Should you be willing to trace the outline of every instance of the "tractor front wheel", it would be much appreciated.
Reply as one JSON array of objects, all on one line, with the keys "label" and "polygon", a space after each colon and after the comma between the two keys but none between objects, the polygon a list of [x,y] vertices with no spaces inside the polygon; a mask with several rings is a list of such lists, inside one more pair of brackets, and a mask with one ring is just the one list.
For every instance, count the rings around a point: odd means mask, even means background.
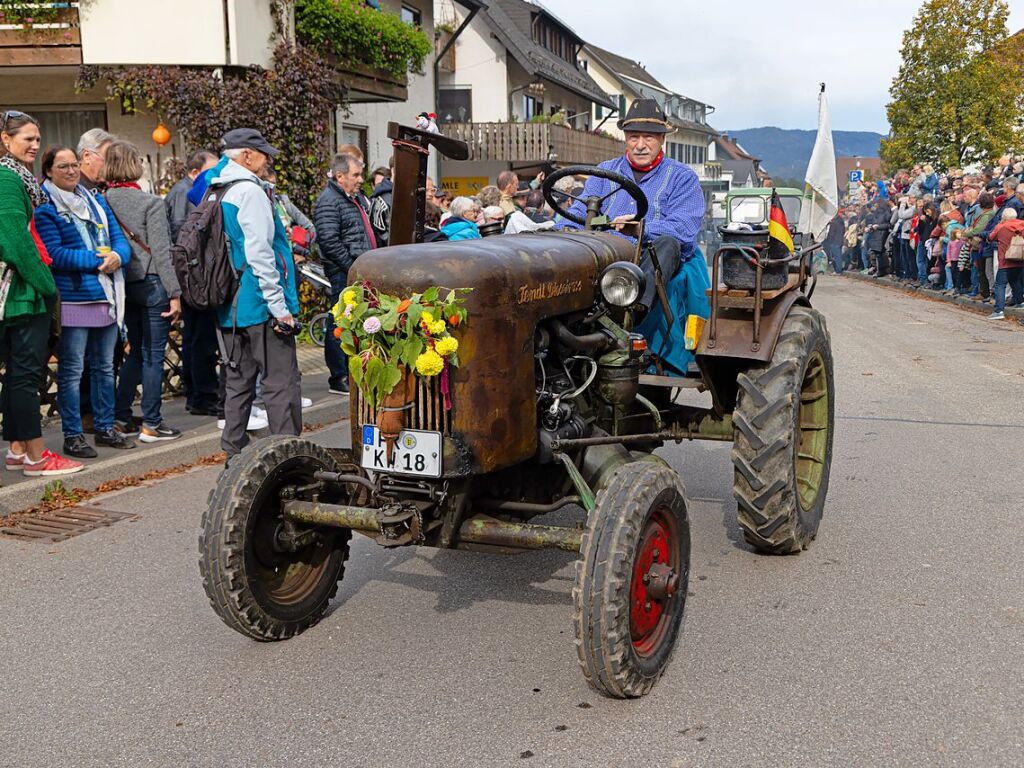
[{"label": "tractor front wheel", "polygon": [[833,364],[829,338],[822,315],[809,307],[794,306],[785,320],[771,360],[738,376],[739,391],[733,421],[735,432],[732,452],[737,519],[746,541],[757,551],[772,554],[800,553],[815,538],[821,520],[829,480],[833,435],[834,413]]},{"label": "tractor front wheel", "polygon": [[575,637],[580,666],[587,681],[597,692],[612,698],[634,698],[648,693],[666,668],[674,650],[686,601],[690,558],[690,535],[683,488],[676,473],[665,465],[635,461],[620,468],[597,500],[597,507],[590,514],[582,542],[582,559],[576,563],[576,582],[573,590]]},{"label": "tractor front wheel", "polygon": [[[307,440],[289,437],[273,437],[253,443],[231,461],[211,494],[208,508],[203,514],[199,562],[204,588],[215,612],[229,627],[255,640],[272,641],[287,639],[317,623],[322,617],[344,573],[351,535],[349,529],[299,527],[282,517],[282,496],[293,496],[301,488],[315,483],[315,471],[339,471],[340,465],[327,450]],[[347,503],[353,491],[340,488],[320,495],[323,500]]]}]

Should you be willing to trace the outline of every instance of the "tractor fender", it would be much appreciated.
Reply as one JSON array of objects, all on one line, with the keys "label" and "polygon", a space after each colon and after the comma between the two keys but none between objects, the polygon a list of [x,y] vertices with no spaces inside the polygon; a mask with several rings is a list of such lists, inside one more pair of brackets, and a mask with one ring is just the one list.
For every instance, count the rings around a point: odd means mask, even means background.
[{"label": "tractor fender", "polygon": [[736,402],[736,377],[752,365],[771,361],[785,319],[793,305],[811,306],[808,297],[798,290],[791,290],[774,299],[765,301],[759,329],[760,344],[753,345],[753,311],[745,309],[719,308],[715,341],[711,343],[709,337],[711,325],[710,321],[705,324],[696,355],[696,361],[713,398],[714,410],[720,415],[731,412]]}]

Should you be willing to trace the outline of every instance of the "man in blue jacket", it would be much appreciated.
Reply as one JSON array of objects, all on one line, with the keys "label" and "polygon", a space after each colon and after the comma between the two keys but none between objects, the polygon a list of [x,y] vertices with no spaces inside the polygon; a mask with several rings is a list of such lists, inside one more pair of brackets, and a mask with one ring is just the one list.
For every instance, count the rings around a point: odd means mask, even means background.
[{"label": "man in blue jacket", "polygon": [[[673,326],[668,327],[662,310],[651,311],[638,328],[653,349],[659,350],[663,361],[684,374],[694,356],[685,349],[683,330],[687,315],[693,314],[708,318],[710,311],[705,292],[710,286],[707,267],[697,243],[705,212],[705,200],[698,176],[689,166],[665,156],[663,148],[667,134],[675,130],[656,101],[652,99],[636,99],[618,125],[625,135],[625,153],[619,157],[600,163],[598,167],[616,172],[636,182],[648,201],[648,211],[645,217],[645,237],[651,241],[642,258],[641,266],[647,275],[646,288],[639,301],[644,308],[651,309],[656,300],[655,272],[651,252],[656,258],[665,283],[674,318]],[[586,182],[581,198],[606,197],[601,209],[617,231],[636,217],[636,203],[627,192],[609,181],[591,175]],[[577,201],[568,210],[581,218],[586,218],[585,203]],[[562,219],[555,225],[563,229],[579,228],[575,223]]]},{"label": "man in blue jacket", "polygon": [[272,186],[261,178],[265,169],[278,153],[257,130],[236,128],[223,136],[224,155],[220,163],[209,172],[210,191],[229,186],[221,199],[225,233],[233,264],[239,275],[239,287],[233,301],[217,310],[226,367],[225,425],[220,443],[230,458],[241,451],[248,442],[246,429],[256,392],[256,378],[261,375],[263,395],[271,434],[299,435],[301,430],[300,380],[293,331],[299,306],[294,264],[285,230],[271,203]]}]

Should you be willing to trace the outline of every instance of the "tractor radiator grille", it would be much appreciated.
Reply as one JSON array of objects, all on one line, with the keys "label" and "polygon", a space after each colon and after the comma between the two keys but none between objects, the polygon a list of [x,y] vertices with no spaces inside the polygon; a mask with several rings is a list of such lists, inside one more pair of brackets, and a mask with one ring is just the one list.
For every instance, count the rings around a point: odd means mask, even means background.
[{"label": "tractor radiator grille", "polygon": [[[440,432],[444,435],[451,435],[452,411],[445,411],[443,395],[440,390],[440,376],[427,378],[417,377],[415,405],[406,415],[406,428],[419,430]],[[360,396],[358,389],[353,387],[350,396],[353,400],[353,412],[357,417],[357,425],[375,423],[375,417],[369,406]]]}]

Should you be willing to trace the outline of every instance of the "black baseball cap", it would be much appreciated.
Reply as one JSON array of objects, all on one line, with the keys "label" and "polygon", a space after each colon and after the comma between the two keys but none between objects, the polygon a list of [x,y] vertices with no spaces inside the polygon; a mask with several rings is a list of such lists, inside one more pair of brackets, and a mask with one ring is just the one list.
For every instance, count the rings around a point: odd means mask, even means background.
[{"label": "black baseball cap", "polygon": [[249,128],[240,128],[231,130],[224,134],[221,141],[222,149],[253,149],[259,151],[272,158],[276,157],[280,154],[278,149],[272,146],[259,131]]}]

